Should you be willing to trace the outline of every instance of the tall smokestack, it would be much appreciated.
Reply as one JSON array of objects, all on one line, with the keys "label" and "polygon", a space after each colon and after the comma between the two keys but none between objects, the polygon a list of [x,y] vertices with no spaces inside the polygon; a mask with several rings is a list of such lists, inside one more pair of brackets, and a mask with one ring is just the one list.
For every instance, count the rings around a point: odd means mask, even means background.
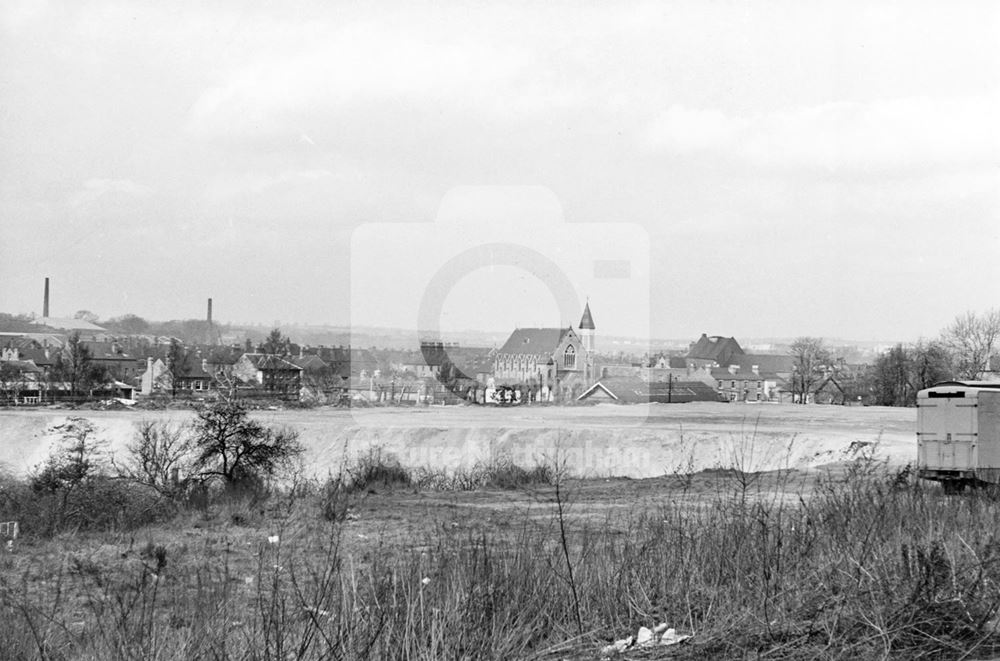
[{"label": "tall smokestack", "polygon": [[211,345],[215,345],[214,336],[215,336],[214,332],[212,314],[212,298],[207,298],[207,327],[206,334],[207,332],[206,343]]},{"label": "tall smokestack", "polygon": [[42,316],[46,318],[49,317],[49,279],[50,278],[46,277],[44,283],[43,315]]}]

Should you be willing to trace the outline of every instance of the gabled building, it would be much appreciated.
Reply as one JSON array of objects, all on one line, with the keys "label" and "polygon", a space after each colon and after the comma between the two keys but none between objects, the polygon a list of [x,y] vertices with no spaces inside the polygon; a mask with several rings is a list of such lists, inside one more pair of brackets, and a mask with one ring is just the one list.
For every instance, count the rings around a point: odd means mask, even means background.
[{"label": "gabled building", "polygon": [[141,372],[138,366],[142,364],[137,361],[135,357],[125,351],[123,346],[118,341],[81,341],[81,345],[88,350],[91,360],[91,364],[103,370],[117,380],[125,382],[131,382],[139,377]]},{"label": "gabled building", "polygon": [[689,368],[699,368],[707,366],[724,367],[737,363],[739,358],[746,354],[734,337],[710,336],[702,334],[698,341],[692,343],[685,359],[685,365]]},{"label": "gabled building", "polygon": [[183,362],[178,370],[173,373],[174,391],[205,392],[213,389],[214,379],[213,374],[209,371],[206,359],[195,353],[189,353],[184,356]]},{"label": "gabled building", "polygon": [[286,358],[287,361],[301,368],[304,374],[317,378],[328,376],[332,373],[330,366],[317,355],[300,355]]},{"label": "gabled building", "polygon": [[593,380],[596,370],[594,363],[595,325],[588,301],[581,318],[578,331],[571,327],[561,328],[517,328],[493,357],[493,380],[496,385],[525,386],[532,390],[536,389],[542,392],[541,399],[557,399],[564,401],[574,399]]},{"label": "gabled building", "polygon": [[48,347],[30,347],[17,350],[19,359],[30,361],[42,370],[43,374],[47,376],[52,372],[57,365],[61,349],[51,349]]},{"label": "gabled building", "polygon": [[0,402],[18,404],[36,404],[40,402],[45,383],[45,379],[42,369],[30,360],[24,360],[20,358],[16,350],[4,349],[0,361]]},{"label": "gabled building", "polygon": [[171,381],[169,371],[163,359],[158,358],[148,357],[146,360],[146,368],[140,376],[140,393],[147,396],[157,392],[171,392]]},{"label": "gabled building", "polygon": [[175,370],[171,370],[165,358],[154,358],[150,357],[146,359],[146,368],[139,377],[140,393],[144,395],[149,395],[158,392],[178,394],[191,393],[201,393],[213,390],[216,382],[213,373],[208,369],[207,360],[194,353],[188,353],[184,357],[180,366]]},{"label": "gabled building", "polygon": [[702,381],[694,380],[678,380],[650,381],[635,377],[606,377],[596,382],[576,397],[578,401],[600,402],[605,401],[623,404],[650,403],[686,403],[698,401],[715,402],[719,401],[719,396],[713,388]]},{"label": "gabled building", "polygon": [[452,346],[441,341],[426,340],[421,342],[420,352],[417,358],[413,363],[406,365],[406,371],[413,371],[418,378],[436,378],[441,375],[442,369],[449,361],[449,353]]},{"label": "gabled building", "polygon": [[233,375],[245,384],[255,385],[270,393],[293,394],[297,395],[300,390],[302,382],[302,368],[277,355],[261,353],[244,353],[233,366]]},{"label": "gabled building", "polygon": [[562,328],[528,328],[516,329],[497,353],[494,359],[494,377],[498,385],[509,385],[524,384],[550,387],[572,377],[583,378],[583,371],[585,355],[584,346],[580,337],[572,327]]},{"label": "gabled building", "polygon": [[741,372],[751,372],[760,376],[764,383],[765,400],[772,401],[780,398],[780,389],[790,380],[794,367],[795,358],[791,355],[777,354],[746,354],[739,359],[738,368]]},{"label": "gabled building", "polygon": [[452,365],[455,378],[486,384],[493,373],[493,366],[496,350],[491,348],[467,347],[455,347],[448,350],[448,358]]},{"label": "gabled building", "polygon": [[717,390],[723,400],[732,402],[743,401],[768,401],[768,394],[764,378],[758,373],[742,369],[735,364],[725,368],[713,368],[710,373],[717,383]]}]

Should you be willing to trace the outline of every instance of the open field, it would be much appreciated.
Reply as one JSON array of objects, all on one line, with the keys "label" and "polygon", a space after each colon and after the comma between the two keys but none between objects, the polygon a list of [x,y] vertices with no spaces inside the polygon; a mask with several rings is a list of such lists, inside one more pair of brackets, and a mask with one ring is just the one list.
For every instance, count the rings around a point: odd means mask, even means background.
[{"label": "open field", "polygon": [[862,459],[836,475],[785,473],[746,478],[728,470],[644,480],[616,479],[528,485],[518,489],[441,492],[388,483],[344,496],[342,517],[323,516],[324,491],[277,495],[264,502],[222,502],[136,529],[65,533],[49,539],[26,536],[11,554],[0,553],[0,636],[11,659],[599,659],[605,646],[663,622],[692,639],[675,647],[633,648],[615,659],[987,659],[999,652],[1000,567],[995,531],[1000,522],[1000,505],[984,495],[955,498],[890,474],[866,472],[871,464]]},{"label": "open field", "polygon": [[[896,408],[695,403],[668,405],[511,408],[461,407],[282,410],[255,414],[269,424],[286,425],[298,430],[307,449],[309,469],[318,475],[337,472],[344,461],[376,445],[397,456],[403,465],[452,470],[501,453],[526,466],[557,457],[576,477],[620,476],[638,478],[735,466],[754,471],[788,468],[810,469],[851,459],[861,450],[877,442],[876,454],[893,465],[903,465],[916,459],[915,410]],[[190,412],[173,410],[158,411],[0,410],[0,461],[21,472],[43,460],[55,435],[50,430],[73,415],[93,420],[100,435],[110,441],[111,449],[119,449],[132,438],[135,422],[145,419],[189,420]]]},{"label": "open field", "polygon": [[[676,646],[635,647],[613,657],[629,659],[986,659],[1000,651],[1000,506],[990,492],[948,497],[936,486],[917,482],[904,465],[913,460],[913,410],[729,405],[636,408],[461,409],[263,412],[266,421],[299,429],[316,479],[268,494],[225,494],[201,504],[167,503],[161,514],[127,484],[113,479],[96,491],[77,491],[84,513],[107,510],[103,526],[75,530],[71,519],[51,537],[31,527],[29,517],[12,553],[0,551],[0,638],[10,659],[598,659],[609,644],[661,623],[691,638]],[[187,412],[17,411],[3,416],[4,457],[23,469],[66,415],[85,415],[117,447],[127,441],[138,418],[185,420]],[[423,480],[419,476],[517,456],[562,463],[577,478],[547,471],[503,489],[495,483]],[[348,460],[347,474],[360,475],[358,459],[371,446],[413,468],[353,487],[325,476]],[[0,519],[18,507],[28,516],[37,498],[23,483],[0,474]],[[602,472],[590,470],[590,457],[618,459]],[[145,517],[133,523],[113,511],[137,510]],[[436,454],[420,454],[418,441],[435,448]]]}]

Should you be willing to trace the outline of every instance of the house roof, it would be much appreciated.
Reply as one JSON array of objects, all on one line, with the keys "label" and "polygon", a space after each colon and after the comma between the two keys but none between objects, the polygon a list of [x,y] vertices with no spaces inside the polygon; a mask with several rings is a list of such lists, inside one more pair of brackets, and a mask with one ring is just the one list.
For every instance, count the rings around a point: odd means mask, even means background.
[{"label": "house roof", "polygon": [[572,332],[572,328],[522,328],[514,330],[508,339],[499,351],[499,353],[549,356],[553,354],[566,335]]},{"label": "house roof", "polygon": [[287,358],[288,361],[308,372],[320,372],[329,369],[329,365],[316,355],[304,355]]},{"label": "house roof", "polygon": [[184,356],[183,367],[178,375],[178,378],[199,379],[211,378],[212,375],[205,371],[202,358],[193,353],[189,353]]},{"label": "house roof", "polygon": [[81,345],[85,346],[88,350],[92,359],[105,360],[132,360],[135,358],[124,351],[122,346],[115,342],[81,341]]},{"label": "house roof", "polygon": [[31,360],[8,360],[6,361],[0,361],[0,364],[6,367],[12,368],[22,373],[39,373],[43,371]]},{"label": "house roof", "polygon": [[80,330],[106,332],[106,329],[97,325],[81,319],[49,317],[42,317],[35,319],[35,323],[41,325],[62,330]]},{"label": "house roof", "polygon": [[257,353],[244,353],[242,357],[247,360],[257,369],[264,371],[302,371],[300,367],[279,356],[273,354]]},{"label": "house roof", "polygon": [[580,330],[596,330],[589,305],[589,300],[586,304],[579,326]]},{"label": "house roof", "polygon": [[242,349],[238,349],[233,347],[219,346],[214,346],[204,349],[203,354],[209,364],[222,365],[231,365],[236,363],[243,352]]},{"label": "house roof", "polygon": [[758,371],[763,374],[774,374],[792,371],[795,359],[794,356],[777,354],[747,354],[739,357],[738,363],[741,369],[751,370],[754,365],[758,366]]},{"label": "house roof", "polygon": [[492,372],[493,367],[492,363],[494,352],[492,348],[463,347],[449,348],[448,355],[453,365],[458,368],[460,372],[467,376],[474,376],[478,373],[483,373]]},{"label": "house roof", "polygon": [[717,362],[721,365],[729,362],[733,356],[743,356],[744,352],[734,337],[710,336],[702,334],[698,341],[692,346],[687,355],[689,359],[711,360]]},{"label": "house roof", "polygon": [[439,367],[444,363],[446,358],[449,358],[449,347],[447,347],[441,342],[422,342],[420,352],[423,364],[432,367]]},{"label": "house roof", "polygon": [[45,365],[51,366],[56,364],[59,350],[51,350],[47,358],[44,349],[34,348],[25,348],[18,351],[20,358],[24,360],[30,360],[35,364],[40,366]]},{"label": "house roof", "polygon": [[727,368],[720,367],[711,369],[711,373],[712,377],[718,380],[761,380],[763,377],[759,374],[754,373],[748,369],[739,369],[734,373],[730,372]]},{"label": "house roof", "polygon": [[20,348],[29,348],[32,343],[40,347],[44,347],[48,346],[55,349],[61,348],[65,343],[66,336],[55,331],[50,333],[40,332],[0,332],[0,338],[4,339],[6,344]]},{"label": "house roof", "polygon": [[719,396],[714,389],[700,381],[688,380],[658,381],[653,382],[633,377],[608,377],[597,382],[581,394],[578,399],[582,401],[601,389],[616,401],[623,403],[681,403],[695,401],[718,401]]}]

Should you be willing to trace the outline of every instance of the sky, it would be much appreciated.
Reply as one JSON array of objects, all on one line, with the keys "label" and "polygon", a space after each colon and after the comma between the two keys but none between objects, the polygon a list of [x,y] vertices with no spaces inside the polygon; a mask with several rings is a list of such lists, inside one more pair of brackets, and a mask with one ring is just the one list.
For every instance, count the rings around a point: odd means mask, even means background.
[{"label": "sky", "polygon": [[694,339],[702,333],[751,337],[816,336],[907,341],[935,335],[958,314],[1000,306],[1000,4],[993,2],[556,2],[372,3],[324,2],[5,2],[0,13],[0,311],[41,314],[43,277],[51,277],[53,316],[88,309],[105,318],[131,313],[158,320],[201,317],[211,296],[217,321],[265,323],[368,324],[422,329],[429,310],[442,331],[568,324],[588,300],[600,333]]}]

